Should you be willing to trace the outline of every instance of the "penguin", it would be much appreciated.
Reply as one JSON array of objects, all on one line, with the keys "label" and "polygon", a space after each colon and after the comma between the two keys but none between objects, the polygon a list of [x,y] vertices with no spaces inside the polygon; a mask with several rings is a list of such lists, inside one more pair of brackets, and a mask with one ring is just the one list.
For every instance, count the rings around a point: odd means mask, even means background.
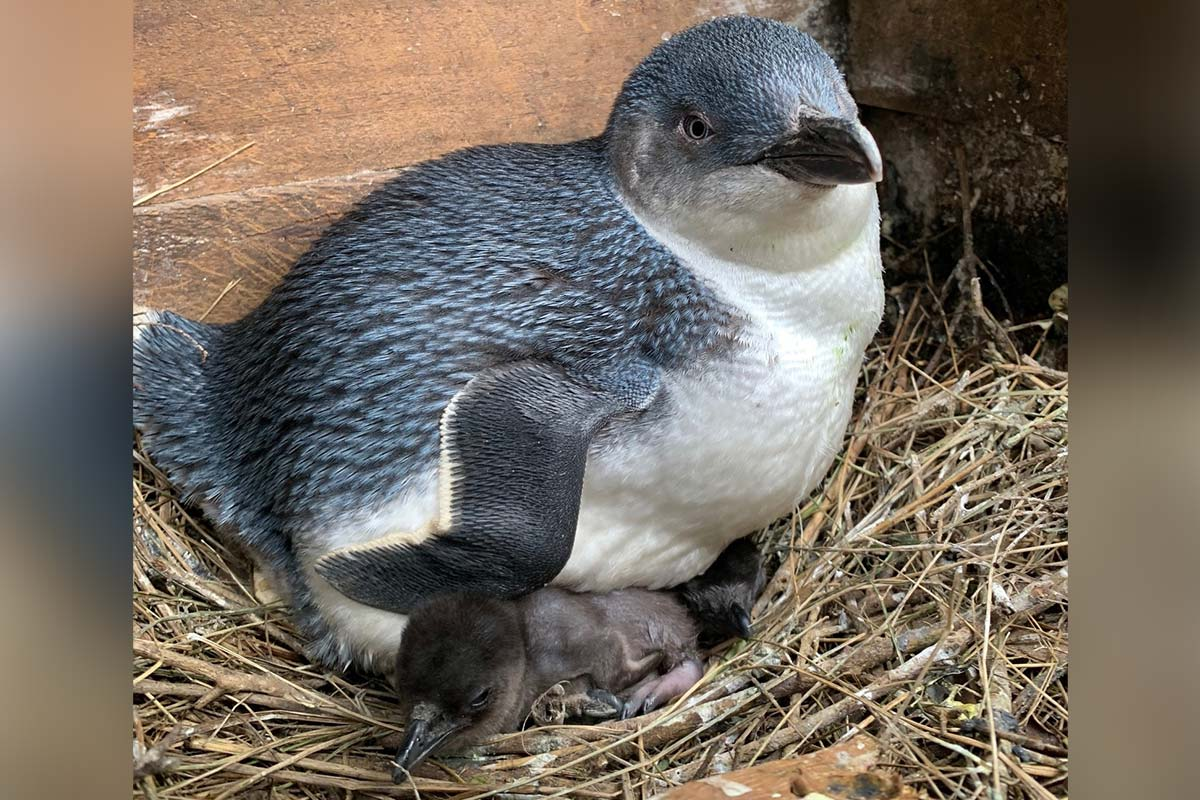
[{"label": "penguin", "polygon": [[677,589],[681,601],[700,626],[699,641],[701,647],[708,648],[730,638],[750,639],[753,635],[751,611],[766,583],[761,554],[751,537],[746,537],[731,543],[702,575],[688,581]]},{"label": "penguin", "polygon": [[707,572],[688,582],[687,595],[701,611],[699,616],[686,605],[682,592],[625,589],[602,593],[579,593],[548,586],[513,601],[467,593],[439,595],[412,611],[390,675],[408,724],[394,763],[396,782],[433,751],[461,749],[493,734],[520,729],[526,720],[561,722],[565,718],[629,717],[655,710],[685,693],[704,675],[697,645],[701,629],[726,630],[728,601],[731,596],[750,608],[762,587],[759,552],[747,538],[727,548]]},{"label": "penguin", "polygon": [[371,192],[311,245],[257,309],[233,324],[206,324],[163,310],[138,317],[133,352],[133,419],[146,452],[219,529],[245,546],[288,601],[312,659],[331,668],[379,672],[396,652],[410,611],[440,593],[516,598],[547,585],[588,592],[677,586],[706,570],[726,545],[789,512],[816,486],[831,464],[847,425],[863,353],[880,321],[883,299],[876,183],[881,178],[881,157],[835,64],[810,36],[781,22],[739,15],[704,22],[659,44],[626,78],[602,132],[581,142],[476,146],[415,166]]},{"label": "penguin", "polygon": [[[441,594],[411,612],[398,653],[393,681],[407,725],[395,762],[397,780],[433,751],[463,749],[493,734],[518,730],[526,720],[539,716],[534,704],[552,687],[563,686],[564,717],[632,716],[675,699],[699,680],[703,673],[696,651],[697,627],[678,598],[669,592],[633,588],[604,593],[580,593],[548,586],[513,601],[465,593]],[[614,695],[632,687],[637,691],[625,702]]]}]

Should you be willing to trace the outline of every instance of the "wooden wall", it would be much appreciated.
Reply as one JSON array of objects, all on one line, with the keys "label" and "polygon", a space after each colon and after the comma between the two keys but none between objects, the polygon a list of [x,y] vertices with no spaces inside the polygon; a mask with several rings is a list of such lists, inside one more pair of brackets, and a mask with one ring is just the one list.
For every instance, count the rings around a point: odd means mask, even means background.
[{"label": "wooden wall", "polygon": [[236,280],[207,318],[218,321],[237,318],[253,307],[314,236],[371,185],[400,167],[470,144],[512,141],[563,142],[599,132],[624,75],[664,36],[710,16],[737,11],[787,18],[809,3],[580,0],[573,2],[369,2],[365,0],[140,0],[134,18],[133,196],[135,200],[185,177],[251,142],[256,144],[200,176],[134,208],[134,303],[199,316]]}]

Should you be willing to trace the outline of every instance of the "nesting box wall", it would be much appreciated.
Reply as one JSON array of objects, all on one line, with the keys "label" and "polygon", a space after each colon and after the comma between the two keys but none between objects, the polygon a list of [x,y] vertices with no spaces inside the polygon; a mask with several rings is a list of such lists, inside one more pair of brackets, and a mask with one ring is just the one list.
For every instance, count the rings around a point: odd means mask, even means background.
[{"label": "nesting box wall", "polygon": [[924,265],[905,254],[917,243],[956,248],[958,206],[954,148],[964,147],[980,197],[976,212],[977,246],[1021,316],[1036,315],[1050,290],[1065,280],[1066,166],[1065,2],[985,0],[682,0],[480,4],[462,1],[386,3],[363,0],[303,4],[263,0],[142,0],[134,12],[133,196],[136,200],[192,174],[253,142],[253,147],[134,209],[134,302],[199,317],[220,297],[208,320],[232,320],[251,310],[319,232],[374,185],[406,165],[472,144],[512,141],[555,142],[590,136],[602,128],[612,99],[629,69],[667,34],[717,14],[748,13],[777,18],[810,31],[842,64],[889,166],[882,192],[886,233],[900,245],[888,260],[895,278]]},{"label": "nesting box wall", "polygon": [[[849,82],[888,163],[887,179],[881,189],[886,231],[895,244],[890,262],[899,278],[925,270],[922,242],[936,254],[960,249],[962,208],[956,150],[963,152],[972,196],[978,195],[972,216],[976,251],[990,268],[983,287],[999,302],[1001,293],[1017,319],[1048,316],[1049,293],[1067,280],[1067,12],[1064,0],[849,0],[846,67]],[[956,262],[954,257],[934,257],[934,269],[944,271]]]}]

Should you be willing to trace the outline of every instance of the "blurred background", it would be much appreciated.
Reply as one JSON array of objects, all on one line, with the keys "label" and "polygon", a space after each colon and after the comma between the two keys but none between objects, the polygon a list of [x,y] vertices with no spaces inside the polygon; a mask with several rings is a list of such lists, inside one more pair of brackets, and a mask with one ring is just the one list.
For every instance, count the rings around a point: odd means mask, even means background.
[{"label": "blurred background", "polygon": [[[981,256],[1006,268],[983,285],[1010,304],[1013,319],[1044,315],[1067,248],[1067,122],[1056,99],[1066,96],[1062,3],[848,2],[564,3],[518,15],[456,3],[344,4],[346,26],[327,40],[309,35],[312,17],[336,11],[318,3],[6,4],[0,163],[5,189],[0,217],[0,426],[4,559],[0,559],[8,707],[0,752],[3,797],[125,796],[129,789],[129,312],[131,299],[188,312],[231,318],[247,309],[325,221],[387,171],[466,143],[512,140],[561,141],[598,131],[622,75],[663,34],[710,15],[745,10],[802,23],[839,58],[890,163],[882,197],[895,241],[939,234],[956,212],[959,150],[970,167]],[[1200,173],[1195,34],[1200,9],[1161,4],[1094,3],[1071,16],[1070,115],[1072,142],[1070,254],[1075,280],[1075,377],[1082,392],[1074,448],[1075,790],[1079,797],[1191,797],[1190,756],[1200,645],[1193,580],[1200,550],[1191,498],[1197,497],[1197,219]],[[136,202],[252,143],[203,175],[130,208]],[[916,174],[935,192],[902,191]],[[436,96],[416,115],[411,100]],[[332,198],[306,207],[305,195]]]}]

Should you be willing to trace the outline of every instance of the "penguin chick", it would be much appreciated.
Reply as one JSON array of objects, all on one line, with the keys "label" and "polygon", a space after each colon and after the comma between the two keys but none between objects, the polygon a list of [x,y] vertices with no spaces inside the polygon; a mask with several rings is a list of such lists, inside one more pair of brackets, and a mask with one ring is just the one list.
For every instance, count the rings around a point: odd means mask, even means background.
[{"label": "penguin chick", "polygon": [[[538,698],[557,685],[568,684],[563,703],[571,717],[598,707],[623,717],[650,711],[681,695],[702,677],[702,667],[696,656],[697,627],[675,594],[632,588],[594,595],[549,587],[512,601],[465,593],[438,596],[412,612],[394,663],[393,682],[410,722],[395,761],[394,779],[399,783],[405,773],[436,750],[462,748],[492,734],[519,729]],[[624,704],[612,695],[629,690]]]},{"label": "penguin chick", "polygon": [[748,639],[753,634],[750,613],[766,582],[761,553],[751,537],[745,537],[730,544],[706,572],[690,580],[677,589],[680,598],[700,626],[700,645],[706,648],[731,637]]}]

